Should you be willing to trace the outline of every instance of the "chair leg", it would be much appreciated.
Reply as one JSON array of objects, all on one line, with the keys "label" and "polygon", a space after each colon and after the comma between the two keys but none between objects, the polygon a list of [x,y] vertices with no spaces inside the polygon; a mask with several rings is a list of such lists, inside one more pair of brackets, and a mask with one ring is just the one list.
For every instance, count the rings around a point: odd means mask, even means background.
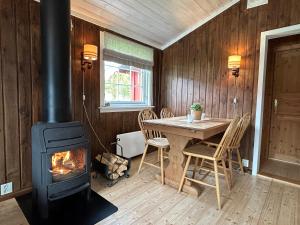
[{"label": "chair leg", "polygon": [[193,171],[192,177],[194,180],[196,172],[198,166],[199,160],[199,158],[196,158],[195,161],[195,165]]},{"label": "chair leg", "polygon": [[218,165],[216,159],[214,162],[215,181],[216,185],[216,191],[218,204],[218,208],[220,211],[221,207],[220,192],[219,182],[218,171]]},{"label": "chair leg", "polygon": [[148,144],[146,144],[142,158],[139,166],[138,173],[139,174],[143,163],[148,149]]},{"label": "chair leg", "polygon": [[238,148],[236,149],[237,153],[238,160],[240,167],[241,171],[244,175],[244,171],[242,162],[239,150]]},{"label": "chair leg", "polygon": [[205,159],[201,159],[200,168],[202,168],[205,162]]},{"label": "chair leg", "polygon": [[161,181],[164,186],[164,163],[163,152],[164,152],[162,148],[158,151],[160,151],[160,162],[161,166],[160,164],[161,168]]},{"label": "chair leg", "polygon": [[160,153],[161,149],[159,147],[158,149],[158,163],[160,161],[161,157],[160,158]]},{"label": "chair leg", "polygon": [[178,193],[180,193],[182,189],[184,182],[187,170],[189,166],[191,160],[191,156],[188,156],[188,158],[184,169],[182,177],[180,183],[178,191]]},{"label": "chair leg", "polygon": [[225,178],[229,192],[231,189],[231,183],[229,179],[226,166],[225,161],[226,160],[222,159],[222,165],[224,173]]},{"label": "chair leg", "polygon": [[228,161],[229,165],[230,175],[231,184],[232,186],[233,174],[232,159],[232,150],[230,150],[232,149],[228,150]]}]

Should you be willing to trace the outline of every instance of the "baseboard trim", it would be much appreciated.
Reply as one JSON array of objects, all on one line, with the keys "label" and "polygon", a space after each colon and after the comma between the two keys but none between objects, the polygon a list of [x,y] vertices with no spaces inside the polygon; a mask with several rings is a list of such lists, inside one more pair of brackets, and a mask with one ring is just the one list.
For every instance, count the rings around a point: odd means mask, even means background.
[{"label": "baseboard trim", "polygon": [[300,182],[298,182],[294,180],[286,178],[263,172],[259,172],[257,176],[261,178],[269,180],[273,180],[273,181],[289,185],[294,186],[300,188]]},{"label": "baseboard trim", "polygon": [[30,188],[27,188],[14,192],[13,193],[1,196],[0,197],[0,202],[13,198],[26,194],[32,191],[32,187],[28,187]]}]

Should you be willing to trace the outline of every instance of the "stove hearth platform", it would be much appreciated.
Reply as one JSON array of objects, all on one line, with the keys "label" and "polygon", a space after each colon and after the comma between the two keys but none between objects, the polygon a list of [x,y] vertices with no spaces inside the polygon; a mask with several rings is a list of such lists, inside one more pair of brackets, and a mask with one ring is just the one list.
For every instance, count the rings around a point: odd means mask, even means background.
[{"label": "stove hearth platform", "polygon": [[95,192],[91,190],[91,196],[89,201],[86,201],[83,195],[80,193],[52,202],[50,206],[49,215],[48,219],[42,219],[40,218],[37,210],[32,208],[32,194],[30,193],[17,198],[16,199],[25,216],[27,220],[30,225],[70,225],[93,225],[108,217],[118,211],[118,208]]}]

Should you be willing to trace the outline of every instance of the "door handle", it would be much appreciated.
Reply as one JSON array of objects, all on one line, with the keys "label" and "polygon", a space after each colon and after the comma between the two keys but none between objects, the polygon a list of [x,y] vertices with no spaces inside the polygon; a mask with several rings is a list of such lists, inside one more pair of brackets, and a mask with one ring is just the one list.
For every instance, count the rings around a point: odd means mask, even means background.
[{"label": "door handle", "polygon": [[278,103],[278,99],[274,99],[274,110],[275,114],[277,114],[277,110],[279,102]]}]

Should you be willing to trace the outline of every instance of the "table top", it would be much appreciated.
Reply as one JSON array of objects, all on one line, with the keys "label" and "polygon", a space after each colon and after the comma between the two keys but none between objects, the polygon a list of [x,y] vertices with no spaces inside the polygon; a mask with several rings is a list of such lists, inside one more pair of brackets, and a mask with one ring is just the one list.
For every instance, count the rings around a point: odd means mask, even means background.
[{"label": "table top", "polygon": [[171,133],[183,136],[189,137],[198,138],[203,140],[210,137],[222,132],[226,130],[231,121],[230,119],[212,118],[206,118],[203,120],[194,120],[191,124],[184,115],[180,117],[166,118],[162,119],[146,120],[144,121],[144,125],[146,129],[152,130],[156,130],[160,131],[164,133]]},{"label": "table top", "polygon": [[224,124],[228,124],[232,121],[230,119],[210,118],[206,118],[202,120],[194,120],[192,123],[188,122],[186,117],[184,116],[180,116],[182,117],[178,117],[159,119],[149,120],[145,120],[144,123],[149,124],[156,125],[160,125],[176,127],[198,130],[204,130],[211,129],[215,128],[219,126],[223,126]]}]

